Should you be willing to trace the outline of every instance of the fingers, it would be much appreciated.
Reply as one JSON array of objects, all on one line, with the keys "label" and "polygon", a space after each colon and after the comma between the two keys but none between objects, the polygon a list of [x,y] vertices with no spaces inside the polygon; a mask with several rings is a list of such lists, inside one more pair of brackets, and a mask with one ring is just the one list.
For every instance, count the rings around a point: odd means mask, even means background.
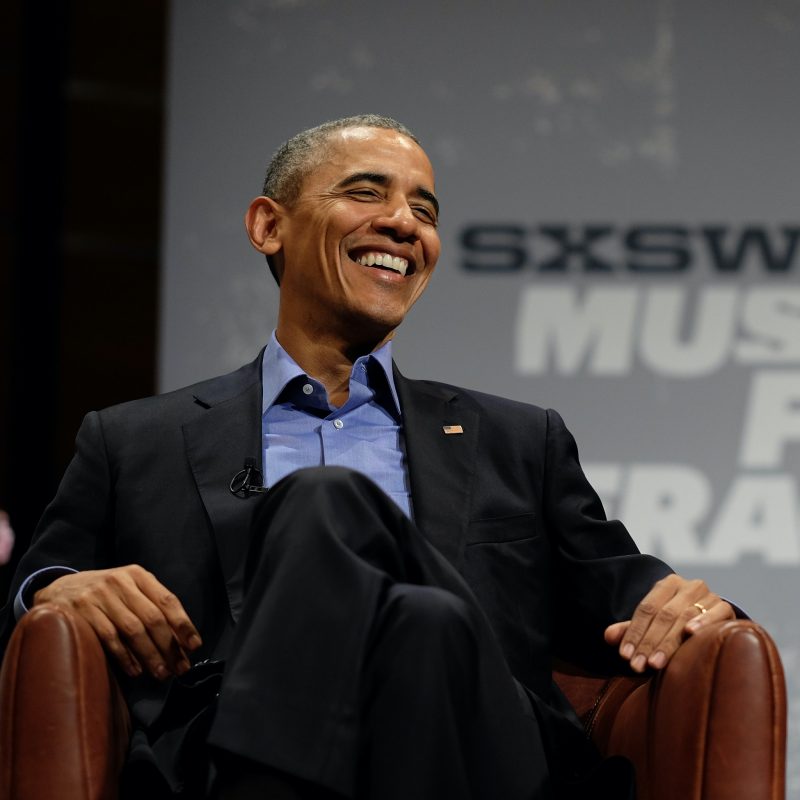
[{"label": "fingers", "polygon": [[135,577],[138,586],[144,594],[161,614],[182,647],[190,652],[201,646],[202,642],[198,632],[177,597],[156,580],[157,579],[150,573],[137,566]]},{"label": "fingers", "polygon": [[618,644],[621,642],[622,638],[630,625],[630,620],[611,624],[605,631],[604,636],[606,643],[613,646]]},{"label": "fingers", "polygon": [[152,675],[161,680],[166,679],[170,674],[184,674],[191,666],[183,649],[178,642],[162,613],[142,594],[130,593],[121,598],[112,594],[104,597],[103,609],[113,627],[116,636],[128,647],[135,657]]},{"label": "fingers", "polygon": [[705,626],[714,622],[724,621],[728,619],[735,619],[736,615],[733,606],[715,595],[709,595],[713,598],[709,607],[700,602],[696,602],[692,605],[700,612],[690,620],[685,627],[685,632],[688,636],[694,634]]},{"label": "fingers", "polygon": [[[87,598],[78,598],[72,605],[72,609],[85,619],[94,630],[104,648],[119,664],[128,676],[137,677],[143,672],[139,661],[119,637],[116,627],[101,609]],[[58,605],[64,605],[56,600],[48,600]]]},{"label": "fingers", "polygon": [[702,580],[688,580],[676,575],[671,575],[658,582],[639,604],[630,622],[613,624],[606,632],[606,640],[613,644],[619,643],[620,656],[629,661],[633,671],[642,672],[648,667],[661,670],[669,661],[686,637],[710,623],[734,617],[731,606],[709,590]]},{"label": "fingers", "polygon": [[35,603],[48,602],[68,608],[82,616],[93,628],[107,651],[129,676],[137,676],[145,669],[161,681],[172,674],[183,675],[191,666],[186,653],[202,645],[200,636],[177,598],[152,575],[137,564],[108,570],[89,571],[63,576],[35,594]]}]

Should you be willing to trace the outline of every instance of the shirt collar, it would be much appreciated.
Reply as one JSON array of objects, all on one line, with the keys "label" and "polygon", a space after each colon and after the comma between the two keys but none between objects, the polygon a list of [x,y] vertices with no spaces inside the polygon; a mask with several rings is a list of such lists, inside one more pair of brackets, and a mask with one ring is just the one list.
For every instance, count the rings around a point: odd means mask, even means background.
[{"label": "shirt collar", "polygon": [[[262,414],[266,412],[275,402],[288,383],[299,376],[307,375],[282,346],[278,341],[274,329],[262,358]],[[355,370],[371,361],[379,366],[385,376],[397,413],[402,414],[393,375],[392,354],[392,341],[389,340],[377,350],[356,360],[351,371],[351,381]]]}]

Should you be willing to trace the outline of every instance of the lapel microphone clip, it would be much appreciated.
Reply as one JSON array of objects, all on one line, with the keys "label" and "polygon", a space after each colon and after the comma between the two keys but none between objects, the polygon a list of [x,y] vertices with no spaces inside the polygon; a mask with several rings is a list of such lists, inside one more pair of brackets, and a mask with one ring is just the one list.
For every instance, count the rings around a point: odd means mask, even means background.
[{"label": "lapel microphone clip", "polygon": [[255,458],[245,458],[243,469],[236,473],[232,479],[229,488],[231,493],[235,496],[241,499],[246,499],[252,494],[264,494],[269,490],[263,484],[263,474],[257,466]]}]

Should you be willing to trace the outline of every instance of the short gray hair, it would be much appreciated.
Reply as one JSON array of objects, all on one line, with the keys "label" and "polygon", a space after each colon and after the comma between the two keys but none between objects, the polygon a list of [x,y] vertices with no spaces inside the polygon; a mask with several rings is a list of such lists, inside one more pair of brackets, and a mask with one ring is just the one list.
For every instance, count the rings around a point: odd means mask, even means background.
[{"label": "short gray hair", "polygon": [[397,131],[418,144],[419,140],[406,126],[390,117],[372,114],[363,114],[325,122],[320,125],[303,131],[290,138],[279,147],[272,157],[267,169],[262,194],[272,198],[283,204],[290,205],[298,198],[303,181],[311,171],[323,161],[331,136],[334,132],[357,127],[379,128]]}]

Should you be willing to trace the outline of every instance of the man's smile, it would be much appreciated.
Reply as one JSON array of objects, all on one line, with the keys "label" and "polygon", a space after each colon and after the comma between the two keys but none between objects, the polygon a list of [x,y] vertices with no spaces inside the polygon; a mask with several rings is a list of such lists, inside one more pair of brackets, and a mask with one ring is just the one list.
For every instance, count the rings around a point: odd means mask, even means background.
[{"label": "man's smile", "polygon": [[377,267],[394,271],[404,276],[406,275],[409,263],[406,259],[385,253],[371,252],[358,256],[354,260],[363,266]]},{"label": "man's smile", "polygon": [[358,264],[365,267],[370,267],[393,272],[403,277],[413,275],[416,271],[416,260],[407,248],[405,255],[401,255],[396,251],[390,252],[384,247],[374,245],[369,250],[362,247],[354,248],[348,251],[348,258]]}]

